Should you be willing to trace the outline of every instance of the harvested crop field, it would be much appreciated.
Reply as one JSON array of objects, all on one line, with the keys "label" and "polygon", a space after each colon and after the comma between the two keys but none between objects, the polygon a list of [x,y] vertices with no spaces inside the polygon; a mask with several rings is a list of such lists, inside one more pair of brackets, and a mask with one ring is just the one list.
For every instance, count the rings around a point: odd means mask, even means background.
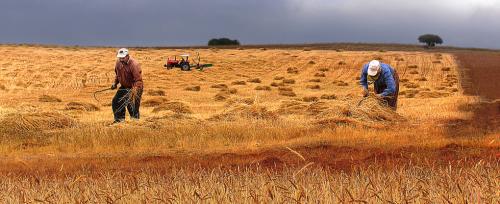
[{"label": "harvested crop field", "polygon": [[[377,203],[382,202],[442,202],[497,203],[500,198],[499,168],[500,156],[500,105],[494,91],[498,70],[491,66],[498,55],[479,51],[433,52],[407,51],[359,51],[276,48],[214,49],[158,49],[146,48],[130,49],[131,55],[141,63],[145,89],[141,106],[141,119],[114,125],[111,103],[115,91],[103,91],[94,95],[95,91],[108,88],[114,80],[115,48],[43,47],[1,45],[0,65],[0,202],[117,202],[121,203],[152,202],[324,202],[328,203],[357,202]],[[362,65],[372,59],[378,59],[395,67],[401,79],[398,107],[396,113],[372,97],[362,99],[358,80]],[[163,66],[168,56],[199,52],[202,62],[215,65],[202,71],[167,70]],[[476,66],[490,77],[484,81],[481,74],[471,74]]]}]

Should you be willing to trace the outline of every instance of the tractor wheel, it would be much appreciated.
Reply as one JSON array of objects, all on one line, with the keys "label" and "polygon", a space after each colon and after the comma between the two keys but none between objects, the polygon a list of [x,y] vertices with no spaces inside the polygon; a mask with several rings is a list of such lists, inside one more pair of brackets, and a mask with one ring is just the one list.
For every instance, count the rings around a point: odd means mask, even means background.
[{"label": "tractor wheel", "polygon": [[190,71],[190,65],[188,64],[184,64],[181,66],[181,70],[184,71]]}]

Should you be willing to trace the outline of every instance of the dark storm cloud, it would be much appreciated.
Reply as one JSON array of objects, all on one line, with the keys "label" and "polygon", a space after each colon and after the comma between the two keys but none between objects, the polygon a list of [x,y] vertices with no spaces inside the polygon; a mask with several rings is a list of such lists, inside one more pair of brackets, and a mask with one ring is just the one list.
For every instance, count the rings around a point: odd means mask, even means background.
[{"label": "dark storm cloud", "polygon": [[500,16],[500,2],[492,0],[437,1],[427,0],[416,1],[384,0],[377,1],[363,0],[245,0],[186,0],[182,1],[162,0],[4,0],[0,2],[0,43],[38,43],[78,45],[106,45],[123,46],[138,45],[149,46],[172,45],[203,45],[211,38],[224,36],[237,39],[246,44],[271,43],[336,42],[381,42],[416,43],[417,35],[425,33],[435,33],[441,35],[447,45],[500,48],[500,27],[496,21]]}]

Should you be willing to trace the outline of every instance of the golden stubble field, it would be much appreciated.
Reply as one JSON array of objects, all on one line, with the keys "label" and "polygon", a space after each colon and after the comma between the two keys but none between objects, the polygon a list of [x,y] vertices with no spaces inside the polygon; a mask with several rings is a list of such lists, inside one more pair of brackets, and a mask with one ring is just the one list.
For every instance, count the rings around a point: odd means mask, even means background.
[{"label": "golden stubble field", "polygon": [[[474,107],[481,99],[462,95],[458,65],[453,55],[445,53],[375,51],[366,52],[276,49],[209,49],[191,50],[169,49],[131,49],[131,56],[141,62],[145,87],[141,107],[141,120],[112,125],[111,100],[115,91],[99,93],[95,101],[93,92],[110,86],[114,78],[115,48],[41,47],[0,45],[0,135],[1,171],[5,173],[1,182],[4,201],[83,202],[234,202],[240,200],[247,202],[305,202],[309,201],[336,202],[364,201],[371,202],[482,201],[499,201],[498,156],[499,142],[497,129],[485,129],[465,123],[474,117]],[[401,79],[400,97],[397,113],[382,107],[372,98],[361,102],[361,93],[358,81],[362,65],[373,59],[377,59],[396,67]],[[200,53],[202,63],[213,63],[214,67],[199,71],[166,70],[162,67],[168,56]]]}]

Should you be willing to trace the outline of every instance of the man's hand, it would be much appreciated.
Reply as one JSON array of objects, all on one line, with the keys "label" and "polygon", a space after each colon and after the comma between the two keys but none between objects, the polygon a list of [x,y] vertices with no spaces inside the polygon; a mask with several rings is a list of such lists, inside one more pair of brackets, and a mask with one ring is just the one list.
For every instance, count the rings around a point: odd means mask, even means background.
[{"label": "man's hand", "polygon": [[362,93],[363,97],[368,97],[369,93],[368,89],[363,88],[363,89]]},{"label": "man's hand", "polygon": [[116,89],[117,88],[117,84],[112,84],[111,89],[112,90]]}]

